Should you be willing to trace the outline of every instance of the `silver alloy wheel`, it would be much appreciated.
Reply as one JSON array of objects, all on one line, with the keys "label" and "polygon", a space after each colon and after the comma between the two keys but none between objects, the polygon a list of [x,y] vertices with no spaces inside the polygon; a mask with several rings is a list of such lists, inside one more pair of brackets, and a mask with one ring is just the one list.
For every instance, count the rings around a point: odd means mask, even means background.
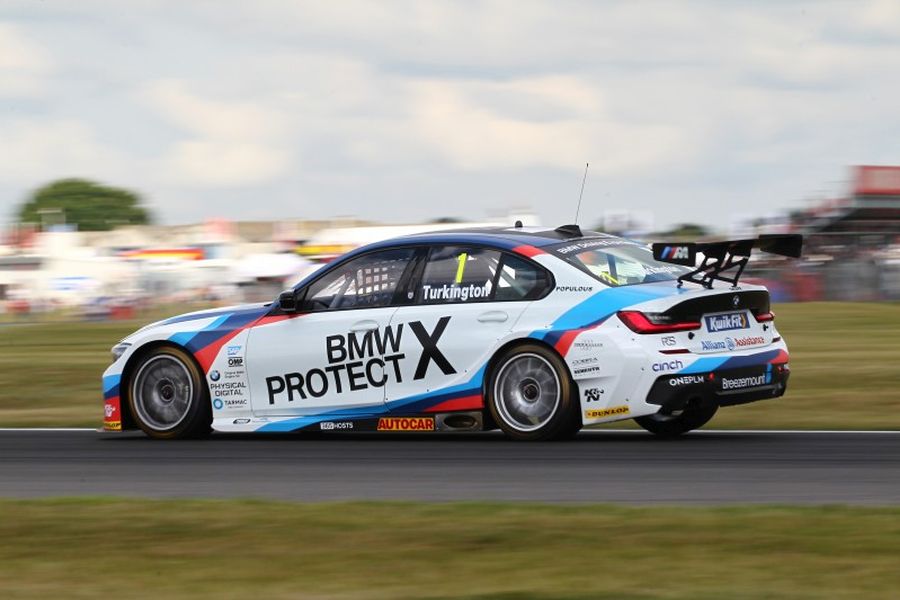
[{"label": "silver alloy wheel", "polygon": [[512,357],[503,364],[498,373],[494,385],[494,398],[498,414],[509,427],[521,432],[532,432],[544,426],[555,414],[560,403],[561,385],[557,372],[545,358],[535,353],[522,353]]},{"label": "silver alloy wheel", "polygon": [[157,431],[167,431],[176,427],[185,419],[191,406],[193,395],[193,381],[190,371],[178,358],[167,354],[160,354],[150,358],[140,368],[133,380],[131,391],[135,408],[142,422]]}]

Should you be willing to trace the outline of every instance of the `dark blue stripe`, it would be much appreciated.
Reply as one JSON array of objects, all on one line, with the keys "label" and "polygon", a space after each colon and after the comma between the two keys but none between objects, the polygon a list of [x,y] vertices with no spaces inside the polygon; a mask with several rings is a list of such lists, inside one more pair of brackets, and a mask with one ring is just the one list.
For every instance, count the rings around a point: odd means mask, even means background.
[{"label": "dark blue stripe", "polygon": [[251,323],[268,312],[268,308],[264,308],[235,313],[230,316],[218,326],[209,330],[203,330],[199,332],[188,342],[186,347],[192,352],[197,352],[217,341],[226,335],[238,329]]}]

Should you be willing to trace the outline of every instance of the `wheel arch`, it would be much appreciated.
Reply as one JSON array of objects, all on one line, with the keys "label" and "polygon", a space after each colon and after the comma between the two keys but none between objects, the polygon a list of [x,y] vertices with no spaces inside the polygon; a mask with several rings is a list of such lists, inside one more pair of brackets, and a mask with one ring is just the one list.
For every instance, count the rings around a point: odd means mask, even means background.
[{"label": "wheel arch", "polygon": [[[129,396],[131,392],[130,380],[140,362],[151,352],[159,348],[168,347],[177,349],[185,353],[194,363],[200,373],[204,372],[193,353],[184,346],[169,340],[162,339],[150,341],[142,345],[131,354],[122,370],[120,389],[120,408],[122,416],[122,429],[139,429],[131,411],[131,405]],[[200,378],[209,398],[209,387],[205,377]]]},{"label": "wheel arch", "polygon": [[509,340],[496,349],[487,363],[482,383],[482,396],[484,400],[483,415],[486,427],[490,424],[492,428],[496,428],[490,413],[488,401],[490,384],[501,357],[509,351],[519,346],[530,345],[537,345],[547,350],[559,358],[565,367],[565,374],[569,380],[575,401],[580,401],[580,389],[564,356],[552,345],[543,340],[527,337],[521,337]]}]

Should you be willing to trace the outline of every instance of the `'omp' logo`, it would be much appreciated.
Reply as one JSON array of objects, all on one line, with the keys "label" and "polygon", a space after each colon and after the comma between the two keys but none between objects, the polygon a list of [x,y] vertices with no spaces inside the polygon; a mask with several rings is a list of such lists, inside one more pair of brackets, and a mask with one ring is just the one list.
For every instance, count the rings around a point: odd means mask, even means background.
[{"label": "'omp' logo", "polygon": [[624,415],[629,413],[629,406],[619,406],[617,407],[612,407],[604,409],[590,409],[585,411],[585,417],[591,419],[602,418],[619,415]]},{"label": "'omp' logo", "polygon": [[433,431],[435,428],[434,423],[434,419],[429,417],[388,417],[379,419],[377,427],[377,431]]}]

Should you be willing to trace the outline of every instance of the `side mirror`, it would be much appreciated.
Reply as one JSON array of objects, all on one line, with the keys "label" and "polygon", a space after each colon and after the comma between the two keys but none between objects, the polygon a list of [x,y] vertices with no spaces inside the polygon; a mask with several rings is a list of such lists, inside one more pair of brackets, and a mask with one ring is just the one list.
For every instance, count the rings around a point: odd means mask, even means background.
[{"label": "side mirror", "polygon": [[297,308],[297,299],[295,290],[291,289],[282,292],[279,296],[279,305],[282,310],[286,312],[294,312]]}]

